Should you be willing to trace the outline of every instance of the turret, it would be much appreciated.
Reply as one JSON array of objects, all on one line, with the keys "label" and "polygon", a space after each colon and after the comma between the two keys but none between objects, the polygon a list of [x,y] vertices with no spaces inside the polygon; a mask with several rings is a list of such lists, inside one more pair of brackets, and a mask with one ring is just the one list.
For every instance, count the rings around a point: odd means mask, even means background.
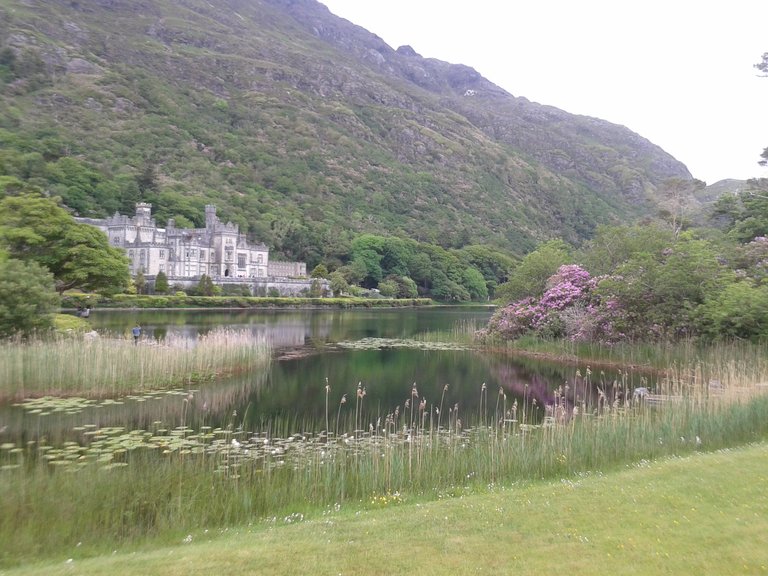
[{"label": "turret", "polygon": [[216,207],[213,205],[205,205],[205,217],[206,229],[213,229],[217,221],[216,211]]},{"label": "turret", "polygon": [[151,218],[151,203],[141,203],[136,203],[136,217],[137,225],[149,225]]}]

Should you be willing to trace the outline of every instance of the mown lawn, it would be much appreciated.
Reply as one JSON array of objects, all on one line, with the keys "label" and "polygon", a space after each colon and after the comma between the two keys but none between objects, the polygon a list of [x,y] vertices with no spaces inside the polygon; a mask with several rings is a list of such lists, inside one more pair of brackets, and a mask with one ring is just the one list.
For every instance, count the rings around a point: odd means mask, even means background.
[{"label": "mown lawn", "polygon": [[78,574],[119,576],[125,574],[190,575],[224,575],[263,574],[273,575],[526,574],[768,574],[768,443],[740,448],[640,464],[604,474],[599,472],[555,481],[491,489],[485,493],[449,495],[439,500],[420,502],[385,498],[358,510],[348,507],[307,518],[283,517],[217,532],[200,531],[181,537],[175,546],[116,551],[106,556],[81,560],[74,544],[70,555],[53,562],[4,571],[0,574]]}]

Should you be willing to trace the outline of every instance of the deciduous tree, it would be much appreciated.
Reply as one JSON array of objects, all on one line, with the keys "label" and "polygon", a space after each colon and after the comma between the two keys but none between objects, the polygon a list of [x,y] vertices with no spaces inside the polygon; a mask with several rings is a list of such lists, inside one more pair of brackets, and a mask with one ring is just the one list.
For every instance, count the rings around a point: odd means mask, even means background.
[{"label": "deciduous tree", "polygon": [[52,314],[59,305],[59,298],[54,289],[54,279],[50,272],[35,262],[24,262],[12,259],[3,260],[0,256],[0,338],[18,334],[25,335],[49,329],[52,325]]},{"label": "deciduous tree", "polygon": [[54,276],[57,292],[73,288],[110,293],[120,292],[129,284],[128,260],[121,250],[110,246],[105,234],[93,226],[78,223],[53,199],[31,194],[8,196],[0,200],[0,246],[4,247],[12,258],[27,261],[34,261],[48,269]]}]

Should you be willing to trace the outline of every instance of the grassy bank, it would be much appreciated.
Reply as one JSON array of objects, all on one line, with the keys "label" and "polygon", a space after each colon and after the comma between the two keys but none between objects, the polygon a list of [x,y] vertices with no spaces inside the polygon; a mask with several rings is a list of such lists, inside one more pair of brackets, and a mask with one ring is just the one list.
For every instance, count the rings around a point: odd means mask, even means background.
[{"label": "grassy bank", "polygon": [[73,294],[62,297],[62,308],[67,309],[75,309],[88,306],[102,308],[155,308],[159,309],[208,308],[239,308],[244,309],[281,308],[383,308],[425,306],[433,304],[433,301],[427,298],[407,299],[375,298],[376,299],[347,297],[342,298],[266,297],[220,296],[152,295],[133,295],[119,294],[109,298],[93,295]]},{"label": "grassy bank", "polygon": [[270,352],[268,344],[248,333],[223,329],[214,331],[193,341],[183,338],[168,338],[160,345],[142,341],[137,345],[130,339],[91,338],[87,335],[55,336],[32,341],[12,340],[0,341],[0,402],[35,396],[81,396],[89,398],[112,397],[140,391],[183,386],[211,379],[220,374],[265,367],[269,360]]},{"label": "grassy bank", "polygon": [[541,573],[594,574],[764,574],[768,572],[768,497],[764,489],[768,476],[768,445],[760,444],[743,448],[649,462],[604,474],[594,472],[546,482],[525,483],[465,493],[462,497],[433,500],[381,498],[357,507],[332,508],[306,517],[288,514],[258,522],[214,530],[203,523],[188,532],[178,531],[173,539],[136,549],[116,545],[100,557],[88,559],[76,540],[46,562],[0,572],[9,576],[70,574],[75,573],[116,576],[138,573],[164,575],[243,574],[288,575],[308,573],[320,575],[351,575],[536,574]]}]

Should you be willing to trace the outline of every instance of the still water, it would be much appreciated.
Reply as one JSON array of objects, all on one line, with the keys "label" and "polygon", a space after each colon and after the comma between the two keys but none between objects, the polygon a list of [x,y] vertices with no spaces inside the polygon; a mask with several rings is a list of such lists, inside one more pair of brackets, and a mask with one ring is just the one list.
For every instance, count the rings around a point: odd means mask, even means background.
[{"label": "still water", "polygon": [[[324,428],[327,420],[332,429],[337,419],[348,422],[359,409],[358,425],[367,428],[397,410],[402,414],[420,406],[433,418],[460,418],[465,426],[497,417],[516,403],[540,415],[553,403],[558,388],[568,386],[567,400],[572,404],[595,390],[576,375],[578,367],[514,358],[504,354],[467,350],[447,350],[402,348],[350,349],[337,346],[343,342],[358,342],[365,338],[413,339],[430,333],[460,331],[484,326],[493,310],[483,307],[438,307],[432,308],[375,310],[182,311],[94,311],[89,321],[103,337],[128,336],[132,327],[140,323],[146,345],[161,344],[166,337],[192,338],[221,327],[247,331],[270,342],[275,355],[268,369],[203,385],[195,390],[128,398],[87,408],[76,414],[56,414],[43,418],[18,409],[1,408],[0,414],[7,435],[30,437],[43,434],[51,440],[66,440],[68,430],[84,424],[148,429],[154,426],[235,426],[254,431],[276,426],[288,433]],[[596,374],[593,380],[607,388],[617,376],[610,374]]]}]

